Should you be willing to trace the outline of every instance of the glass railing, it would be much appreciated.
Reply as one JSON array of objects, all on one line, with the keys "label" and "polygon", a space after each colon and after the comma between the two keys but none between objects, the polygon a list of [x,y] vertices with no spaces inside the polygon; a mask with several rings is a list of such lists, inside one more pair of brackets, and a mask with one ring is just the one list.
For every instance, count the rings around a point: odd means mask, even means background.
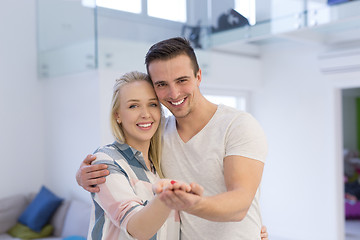
[{"label": "glass railing", "polygon": [[[187,9],[198,9],[194,11],[189,11],[187,24],[161,20],[141,14],[134,14],[83,5],[84,0],[37,0],[38,40],[38,71],[40,77],[49,77],[65,75],[102,68],[109,69],[121,69],[136,62],[127,60],[138,58],[138,65],[143,71],[144,65],[143,60],[148,47],[155,42],[174,36],[183,36],[192,39],[194,44],[201,49],[201,53],[206,60],[207,49],[233,42],[256,43],[275,39],[279,36],[302,34],[307,31],[323,36],[332,32],[342,32],[353,36],[360,33],[360,0],[334,5],[308,0],[303,1],[297,0],[279,0],[265,1],[257,6],[257,21],[256,25],[230,26],[220,27],[220,18],[231,9],[234,5],[223,5],[234,1],[208,0],[187,1],[191,4]],[[236,14],[227,19],[231,22],[236,22]],[[95,2],[95,0],[87,0],[86,2]]]},{"label": "glass railing", "polygon": [[83,6],[80,1],[48,0],[37,0],[37,18],[38,66],[38,73],[40,78],[59,76],[86,71],[97,68],[96,34],[95,13],[95,9]]},{"label": "glass railing", "polygon": [[[271,19],[262,20],[251,26],[250,25],[226,30],[220,32],[212,33],[210,38],[211,46],[215,47],[224,44],[230,43],[234,41],[248,43],[255,43],[265,39],[269,39],[288,34],[306,34],[308,30],[319,35],[324,35],[331,32],[336,33],[349,32],[348,35],[355,35],[359,36],[360,32],[360,1],[351,1],[333,5],[311,1],[305,1],[301,4],[296,4],[288,8],[288,15],[285,11],[277,13],[275,9],[281,6],[285,7],[285,2],[293,2],[295,1],[272,1],[279,3],[272,6],[272,15]],[[320,38],[316,40],[323,41],[328,40]],[[280,2],[284,4],[279,4]]]}]

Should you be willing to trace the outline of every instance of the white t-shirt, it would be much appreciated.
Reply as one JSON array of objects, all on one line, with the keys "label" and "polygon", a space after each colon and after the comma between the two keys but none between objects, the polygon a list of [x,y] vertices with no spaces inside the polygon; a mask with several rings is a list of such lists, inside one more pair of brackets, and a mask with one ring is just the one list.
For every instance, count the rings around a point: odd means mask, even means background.
[{"label": "white t-shirt", "polygon": [[[249,114],[223,105],[219,105],[214,115],[205,127],[193,137],[188,142],[184,143],[178,134],[176,127],[176,122],[174,117],[167,118],[164,128],[163,154],[161,166],[164,174],[166,178],[181,180],[189,183],[194,182],[204,186],[204,196],[210,196],[225,192],[227,191],[225,184],[223,170],[223,160],[226,156],[237,155],[257,160],[264,162],[267,154],[267,144],[265,135],[261,127],[255,119]],[[213,222],[182,212],[181,213],[181,239],[184,240],[202,239],[211,240],[227,239],[232,240],[236,239],[249,240],[261,239],[260,232],[262,224],[259,203],[259,188],[245,218],[240,222]]]}]

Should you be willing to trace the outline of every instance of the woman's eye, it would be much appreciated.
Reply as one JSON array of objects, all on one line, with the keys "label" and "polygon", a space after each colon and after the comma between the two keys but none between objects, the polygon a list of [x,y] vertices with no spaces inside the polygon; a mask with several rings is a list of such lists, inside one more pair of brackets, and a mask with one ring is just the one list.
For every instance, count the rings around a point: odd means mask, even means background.
[{"label": "woman's eye", "polygon": [[155,107],[159,106],[157,105],[159,104],[153,103],[151,104],[150,105],[150,106]]},{"label": "woman's eye", "polygon": [[138,106],[135,105],[130,105],[129,108],[134,108]]}]

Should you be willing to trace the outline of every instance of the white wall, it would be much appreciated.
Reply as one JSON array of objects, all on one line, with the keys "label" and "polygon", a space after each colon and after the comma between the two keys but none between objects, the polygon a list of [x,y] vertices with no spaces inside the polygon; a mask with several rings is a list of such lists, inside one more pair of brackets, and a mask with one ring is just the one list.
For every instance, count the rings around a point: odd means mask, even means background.
[{"label": "white wall", "polygon": [[56,78],[38,79],[37,75],[36,22],[36,0],[21,0],[13,1],[7,0],[2,2],[0,10],[0,108],[1,115],[0,133],[0,143],[2,155],[0,159],[1,169],[0,181],[2,185],[0,198],[19,193],[37,192],[43,183],[61,197],[85,198],[89,200],[89,195],[78,186],[75,181],[75,173],[86,154],[91,153],[100,145],[99,100],[98,73],[94,72],[80,73]]},{"label": "white wall", "polygon": [[75,178],[75,174],[86,155],[94,152],[100,145],[100,130],[99,83],[97,70],[60,77],[43,79],[45,95],[44,100],[45,123],[44,127],[45,131],[45,155],[46,163],[45,182],[61,196],[67,198],[80,198],[86,200],[90,200],[90,195],[77,185]]},{"label": "white wall", "polygon": [[5,0],[1,2],[0,13],[0,112],[1,116],[0,133],[0,147],[2,155],[0,158],[1,172],[0,177],[1,186],[0,197],[7,196],[21,192],[37,191],[43,182],[45,169],[44,164],[44,131],[43,127],[44,123],[43,114],[43,97],[42,84],[37,80],[36,65],[36,17],[35,0]]},{"label": "white wall", "polygon": [[[262,56],[264,85],[256,91],[253,97],[254,113],[265,129],[269,144],[269,152],[264,173],[262,188],[262,210],[264,218],[264,224],[268,224],[272,239],[300,239],[304,240],[317,239],[343,239],[343,187],[341,149],[341,122],[338,117],[342,115],[338,103],[341,102],[339,89],[343,86],[350,84],[344,76],[332,77],[324,75],[318,70],[317,55],[322,48],[318,46],[309,46],[292,43],[279,43],[264,47]],[[360,85],[360,72],[347,75],[350,79],[352,85]]]},{"label": "white wall", "polygon": [[262,62],[260,58],[245,57],[240,55],[229,54],[229,53],[201,51],[197,50],[196,52],[199,64],[202,71],[202,80],[201,87],[208,88],[213,88],[234,90],[238,89],[247,90],[252,90],[258,88],[261,84],[261,72]]}]

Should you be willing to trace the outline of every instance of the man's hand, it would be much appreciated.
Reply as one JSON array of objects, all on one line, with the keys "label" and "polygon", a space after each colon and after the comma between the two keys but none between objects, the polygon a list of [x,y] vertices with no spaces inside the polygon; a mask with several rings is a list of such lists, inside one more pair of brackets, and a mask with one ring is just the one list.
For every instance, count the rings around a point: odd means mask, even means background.
[{"label": "man's hand", "polygon": [[268,240],[268,234],[266,226],[262,226],[261,231],[261,240]]},{"label": "man's hand", "polygon": [[175,183],[174,185],[173,183],[174,188],[168,188],[163,191],[160,192],[159,195],[160,200],[166,204],[169,208],[178,210],[187,211],[191,211],[192,208],[195,207],[198,202],[201,201],[203,192],[203,187],[195,183],[191,183],[190,186],[191,187],[190,191],[184,191],[179,187],[176,185],[179,183]]},{"label": "man's hand", "polygon": [[78,184],[86,190],[90,192],[99,192],[100,188],[96,185],[99,184],[104,183],[106,179],[104,178],[110,173],[107,169],[107,165],[105,164],[101,164],[91,165],[91,162],[95,160],[97,158],[93,155],[89,154],[83,161],[81,164],[79,169],[76,174],[76,180]]}]

